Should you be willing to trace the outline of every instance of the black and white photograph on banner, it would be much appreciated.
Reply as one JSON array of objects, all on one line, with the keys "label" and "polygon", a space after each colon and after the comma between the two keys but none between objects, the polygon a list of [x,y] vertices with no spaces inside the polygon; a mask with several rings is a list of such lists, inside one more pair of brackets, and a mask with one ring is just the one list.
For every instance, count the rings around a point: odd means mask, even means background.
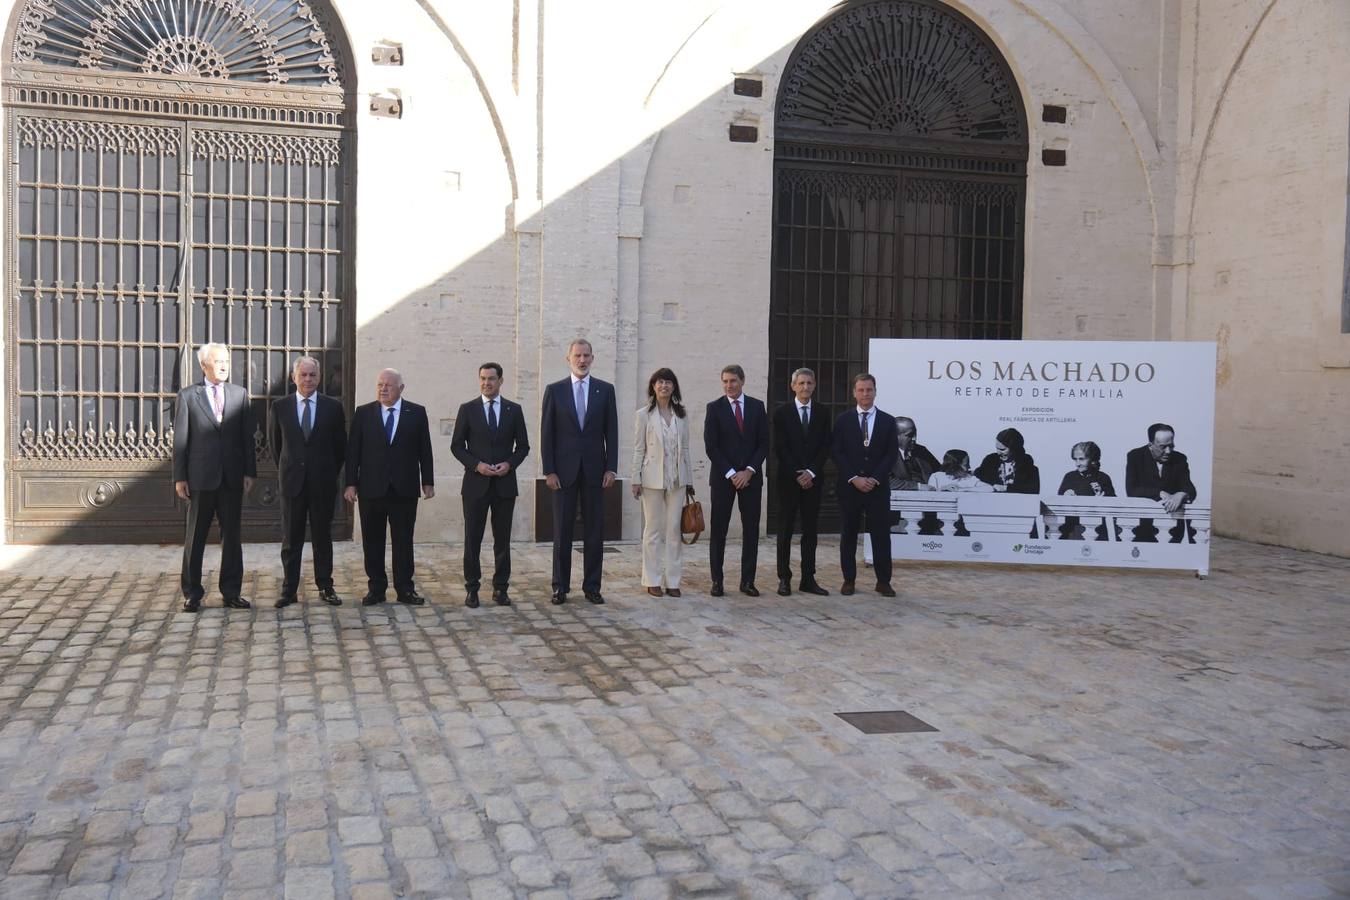
[{"label": "black and white photograph on banner", "polygon": [[1211,342],[1103,342],[907,340],[875,339],[870,342],[869,370],[877,377],[877,406],[895,417],[900,452],[890,481],[893,558],[1188,569],[1207,575],[1211,521],[1216,346]]}]

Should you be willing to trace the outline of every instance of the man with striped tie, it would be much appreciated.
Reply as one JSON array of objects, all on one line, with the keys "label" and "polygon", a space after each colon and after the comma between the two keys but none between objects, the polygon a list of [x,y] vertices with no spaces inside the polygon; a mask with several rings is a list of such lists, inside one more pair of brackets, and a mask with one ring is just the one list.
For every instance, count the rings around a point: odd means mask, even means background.
[{"label": "man with striped tie", "polygon": [[197,357],[204,374],[204,382],[185,387],[178,393],[174,423],[173,475],[176,495],[188,504],[181,581],[184,612],[199,613],[204,595],[202,580],[202,562],[205,545],[213,519],[219,522],[222,552],[218,584],[226,608],[247,609],[251,604],[242,596],[243,564],[241,538],[242,499],[252,488],[256,477],[255,420],[245,388],[229,383],[232,356],[224,343],[205,343],[198,349]]}]

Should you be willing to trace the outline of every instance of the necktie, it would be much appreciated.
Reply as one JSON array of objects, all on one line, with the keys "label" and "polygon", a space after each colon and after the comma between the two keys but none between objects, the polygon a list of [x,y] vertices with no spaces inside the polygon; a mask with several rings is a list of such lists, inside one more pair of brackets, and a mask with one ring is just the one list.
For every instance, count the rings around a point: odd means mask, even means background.
[{"label": "necktie", "polygon": [[864,411],[861,415],[861,427],[863,438],[863,446],[868,446],[870,442],[868,432],[867,424],[870,411]]},{"label": "necktie", "polygon": [[223,402],[220,393],[220,384],[213,384],[211,390],[212,407],[216,421],[219,423],[223,420]]},{"label": "necktie", "polygon": [[394,434],[395,420],[395,410],[391,407],[386,410],[387,416],[384,424],[387,443],[392,444]]},{"label": "necktie", "polygon": [[585,384],[584,380],[580,380],[575,383],[575,401],[578,419],[579,424],[584,427],[586,414],[586,405]]},{"label": "necktie", "polygon": [[734,400],[733,403],[735,420],[739,431],[744,432],[744,419],[739,400]]},{"label": "necktie", "polygon": [[495,409],[495,400],[490,400],[488,404],[488,415],[487,420],[490,431],[494,433],[497,429],[498,425],[498,421]]},{"label": "necktie", "polygon": [[311,407],[312,401],[311,397],[303,399],[304,407],[300,425],[305,440],[308,441],[312,431],[312,412]]},{"label": "necktie", "polygon": [[800,408],[801,418],[801,422],[804,432],[809,432],[809,418],[808,407],[804,406]]}]

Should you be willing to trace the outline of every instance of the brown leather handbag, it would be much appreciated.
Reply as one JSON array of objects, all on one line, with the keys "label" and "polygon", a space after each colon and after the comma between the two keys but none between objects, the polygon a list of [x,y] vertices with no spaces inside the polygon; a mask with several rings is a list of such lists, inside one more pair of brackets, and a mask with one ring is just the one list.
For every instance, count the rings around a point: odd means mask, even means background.
[{"label": "brown leather handbag", "polygon": [[[705,529],[704,515],[701,503],[696,501],[693,486],[687,487],[686,502],[682,509],[681,516],[681,522],[682,542],[688,545],[694,544]],[[686,539],[684,535],[693,535]]]}]

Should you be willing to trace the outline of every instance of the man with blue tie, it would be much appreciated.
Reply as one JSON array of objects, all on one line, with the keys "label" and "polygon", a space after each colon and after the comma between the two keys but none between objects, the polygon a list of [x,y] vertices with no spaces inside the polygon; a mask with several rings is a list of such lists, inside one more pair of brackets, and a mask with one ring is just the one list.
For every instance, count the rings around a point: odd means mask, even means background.
[{"label": "man with blue tie", "polygon": [[583,523],[583,592],[588,602],[604,604],[601,588],[603,553],[603,490],[611,486],[617,477],[618,433],[616,400],[613,386],[590,375],[594,354],[590,341],[579,337],[569,345],[567,357],[571,376],[549,385],[543,395],[541,430],[541,464],[548,488],[553,492],[553,538],[552,604],[565,604],[570,588],[573,529],[579,505]]},{"label": "man with blue tie", "polygon": [[726,541],[733,505],[739,506],[743,537],[740,571],[740,591],[749,596],[760,596],[755,584],[764,468],[769,446],[769,425],[763,401],[744,395],[745,372],[740,365],[727,365],[720,374],[725,396],[707,404],[704,427],[705,450],[710,461],[711,514],[709,552],[712,583],[710,594],[716,598],[724,595],[723,565]]},{"label": "man with blue tie", "polygon": [[838,416],[833,432],[832,457],[838,469],[837,496],[841,522],[840,559],[844,582],[840,592],[845,595],[855,594],[857,540],[864,515],[871,540],[878,595],[886,597],[897,596],[891,585],[892,567],[889,525],[890,516],[889,477],[899,452],[895,418],[875,407],[876,383],[874,376],[864,373],[854,376],[853,387],[856,407]]},{"label": "man with blue tie", "polygon": [[466,592],[465,606],[478,609],[481,578],[480,550],[487,521],[491,517],[495,566],[492,581],[492,600],[498,605],[511,605],[508,590],[511,572],[510,540],[513,512],[518,492],[516,470],[530,452],[522,407],[500,396],[503,372],[500,363],[488,362],[480,366],[478,372],[480,395],[460,405],[451,440],[453,454],[465,467],[461,490],[465,529],[463,566]]},{"label": "man with blue tie", "polygon": [[427,601],[414,589],[413,539],[419,495],[426,500],[434,497],[434,466],[427,413],[424,407],[401,399],[405,383],[396,369],[384,369],[377,375],[376,401],[355,409],[347,449],[344,498],[358,504],[368,591],[362,602],[365,607],[385,603],[388,579],[384,563],[386,526],[391,540],[394,583],[398,602],[418,607]]},{"label": "man with blue tie", "polygon": [[275,605],[279,609],[296,603],[307,523],[311,537],[315,585],[323,602],[336,607],[342,603],[334,588],[331,526],[337,499],[339,474],[344,461],[347,438],[345,414],[339,401],[319,393],[320,361],[310,356],[299,356],[292,367],[292,379],[297,391],[273,402],[268,443],[277,466],[282,517],[281,558],[284,572],[281,594]]}]

